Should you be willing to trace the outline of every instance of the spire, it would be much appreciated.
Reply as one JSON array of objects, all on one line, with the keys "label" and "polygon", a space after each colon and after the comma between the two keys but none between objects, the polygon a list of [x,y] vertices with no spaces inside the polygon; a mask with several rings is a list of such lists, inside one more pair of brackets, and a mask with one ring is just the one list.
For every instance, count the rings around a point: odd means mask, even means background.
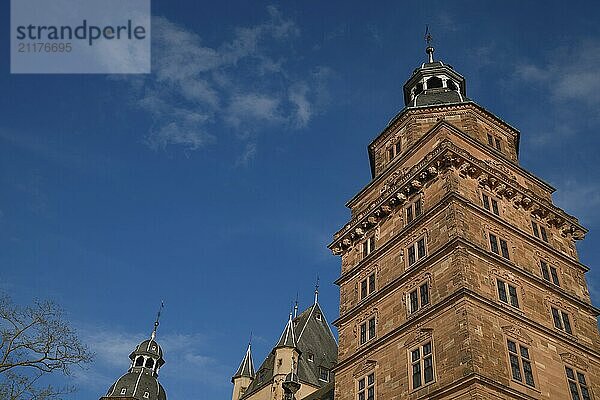
[{"label": "spire", "polygon": [[251,340],[248,344],[247,350],[243,359],[237,371],[232,378],[232,383],[235,378],[243,377],[247,377],[253,379],[255,375],[255,371],[251,351]]},{"label": "spire", "polygon": [[291,347],[296,348],[296,341],[292,316],[292,314],[290,311],[288,321],[284,330],[276,346],[277,347]]},{"label": "spire", "polygon": [[425,40],[427,44],[426,51],[428,55],[428,63],[433,63],[434,61],[433,54],[435,49],[431,45],[432,40],[432,36],[429,31],[428,25],[426,25]]},{"label": "spire", "polygon": [[298,310],[298,294],[297,292],[296,299],[294,305],[294,318],[298,317],[297,316]]},{"label": "spire", "polygon": [[317,304],[318,302],[318,297],[319,291],[318,293],[319,285],[319,277],[318,274],[316,280],[315,291],[314,304]]},{"label": "spire", "polygon": [[158,311],[156,321],[155,321],[153,330],[151,334],[151,340],[154,340],[156,336],[156,332],[159,325],[159,321],[161,314],[162,310],[164,307],[164,301],[161,300],[161,304]]}]

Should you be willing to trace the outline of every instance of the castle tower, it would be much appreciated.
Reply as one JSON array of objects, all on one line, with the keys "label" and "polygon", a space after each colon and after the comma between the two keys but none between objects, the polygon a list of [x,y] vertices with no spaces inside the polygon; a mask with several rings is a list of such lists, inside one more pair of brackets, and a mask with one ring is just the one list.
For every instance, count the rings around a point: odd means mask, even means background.
[{"label": "castle tower", "polygon": [[165,363],[162,349],[155,339],[157,329],[159,325],[160,311],[159,311],[153,330],[149,339],[142,341],[132,352],[129,356],[131,363],[130,367],[127,372],[118,379],[109,389],[104,397],[99,400],[108,400],[112,399],[127,400],[167,400],[166,392],[158,380],[158,374],[160,369]]},{"label": "castle tower", "polygon": [[467,97],[465,79],[448,64],[434,60],[434,48],[428,45],[428,61],[416,69],[404,86],[405,106],[368,147],[373,179],[348,203],[352,218],[335,235],[329,249],[341,258],[341,274],[336,282],[340,288],[340,316],[334,323],[339,329],[338,363],[335,369],[335,400],[412,399],[535,399],[588,400],[600,396],[600,337],[597,324],[598,309],[592,305],[584,275],[589,269],[579,262],[575,241],[583,238],[586,232],[579,222],[552,203],[553,187],[518,165],[520,132]]},{"label": "castle tower", "polygon": [[[315,302],[308,308],[298,315],[290,313],[282,334],[255,374],[249,374],[254,368],[246,368],[245,375],[253,375],[253,380],[248,376],[245,381],[241,381],[239,376],[243,375],[243,366],[248,365],[250,350],[248,349],[245,357],[232,380],[234,384],[232,400],[297,400],[306,399],[308,395],[313,400],[330,399],[333,391],[333,375],[332,370],[336,364],[337,352],[337,344],[318,302],[317,290],[315,293]],[[247,382],[251,383],[242,391]]]},{"label": "castle tower", "polygon": [[231,381],[234,385],[232,400],[239,400],[245,392],[248,387],[251,383],[255,376],[255,371],[251,351],[251,343],[249,343],[247,350],[243,359],[238,369],[234,375]]}]

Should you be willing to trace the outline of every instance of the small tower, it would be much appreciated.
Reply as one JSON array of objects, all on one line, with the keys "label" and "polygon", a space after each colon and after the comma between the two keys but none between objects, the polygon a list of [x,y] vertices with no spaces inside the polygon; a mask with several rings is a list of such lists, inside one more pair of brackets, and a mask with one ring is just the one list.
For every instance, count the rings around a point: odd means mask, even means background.
[{"label": "small tower", "polygon": [[251,351],[251,343],[249,343],[246,353],[237,371],[231,380],[234,385],[232,400],[239,400],[243,395],[248,387],[252,382],[255,376],[255,371]]},{"label": "small tower", "polygon": [[159,312],[150,339],[142,341],[132,352],[129,356],[131,363],[129,370],[114,383],[100,400],[118,399],[121,400],[167,400],[166,392],[158,380],[158,372],[165,362],[163,358],[163,352],[160,346],[155,339],[160,317],[160,310]]},{"label": "small tower", "polygon": [[292,313],[290,312],[287,324],[277,344],[274,349],[275,363],[273,373],[274,383],[277,384],[275,391],[281,392],[276,394],[275,398],[280,399],[291,399],[289,391],[284,389],[288,386],[283,384],[293,381],[297,383],[297,366],[300,355],[300,351],[297,346],[296,335],[294,329],[294,325]]}]

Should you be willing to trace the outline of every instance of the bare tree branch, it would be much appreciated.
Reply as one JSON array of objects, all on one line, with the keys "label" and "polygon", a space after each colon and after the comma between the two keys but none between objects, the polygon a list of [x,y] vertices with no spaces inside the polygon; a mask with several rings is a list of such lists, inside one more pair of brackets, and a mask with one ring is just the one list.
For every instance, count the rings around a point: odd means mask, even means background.
[{"label": "bare tree branch", "polygon": [[66,320],[62,309],[55,303],[48,301],[37,301],[31,306],[19,307],[5,294],[0,294],[0,399],[19,400],[50,400],[71,392],[75,389],[69,386],[58,388],[51,386],[40,387],[39,382],[44,375],[56,372],[69,375],[73,366],[82,366],[92,360],[93,355],[84,344],[80,342],[74,330]]}]

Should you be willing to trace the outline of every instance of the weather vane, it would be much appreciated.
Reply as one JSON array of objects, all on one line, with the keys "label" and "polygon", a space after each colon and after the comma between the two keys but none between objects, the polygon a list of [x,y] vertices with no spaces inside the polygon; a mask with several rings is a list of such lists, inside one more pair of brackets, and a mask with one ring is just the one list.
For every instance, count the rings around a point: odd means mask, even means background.
[{"label": "weather vane", "polygon": [[164,301],[161,300],[161,304],[158,311],[156,320],[154,324],[154,328],[152,334],[152,339],[154,339],[155,338],[157,329],[159,325],[159,321],[160,319],[161,313],[164,307]]},{"label": "weather vane", "polygon": [[426,52],[428,55],[428,61],[429,63],[433,63],[434,61],[433,57],[434,49],[431,44],[433,39],[431,33],[430,33],[428,25],[426,25],[426,29],[424,37],[427,45]]}]

